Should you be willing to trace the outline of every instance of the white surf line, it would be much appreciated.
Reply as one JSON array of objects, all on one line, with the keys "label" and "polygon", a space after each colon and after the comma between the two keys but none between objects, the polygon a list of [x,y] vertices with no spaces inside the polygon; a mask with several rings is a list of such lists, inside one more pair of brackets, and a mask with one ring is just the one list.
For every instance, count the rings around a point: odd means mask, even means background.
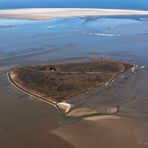
[{"label": "white surf line", "polygon": [[148,11],[138,10],[134,10],[116,9],[98,9],[92,8],[94,9],[86,8],[27,8],[25,9],[14,9],[0,10],[0,17],[3,18],[8,18],[21,19],[44,20],[51,19],[49,18],[61,17],[86,16],[102,16],[123,15],[148,15]]}]

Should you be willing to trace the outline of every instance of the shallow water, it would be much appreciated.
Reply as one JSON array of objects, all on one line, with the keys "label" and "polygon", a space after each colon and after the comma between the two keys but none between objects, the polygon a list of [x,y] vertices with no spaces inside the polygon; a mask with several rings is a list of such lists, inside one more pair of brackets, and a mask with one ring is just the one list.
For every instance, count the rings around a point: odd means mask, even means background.
[{"label": "shallow water", "polygon": [[[62,18],[45,21],[18,20],[4,20],[4,19],[0,21],[0,48],[1,58],[0,64],[5,61],[4,56],[11,60],[15,54],[15,56],[18,55],[24,56],[24,60],[19,62],[20,64],[28,61],[33,62],[40,62],[45,63],[48,61],[53,61],[65,59],[82,58],[97,58],[103,56],[118,58],[127,58],[131,60],[139,60],[140,56],[144,62],[146,62],[148,53],[147,47],[148,37],[148,24],[147,17],[143,16],[139,17],[124,17],[120,20],[119,17],[90,17]],[[12,60],[13,63],[18,64],[15,60]],[[7,64],[9,63],[7,59]]]},{"label": "shallow water", "polygon": [[[146,125],[148,124],[147,107],[147,84],[148,78],[147,74],[148,56],[148,16],[124,17],[120,18],[117,16],[115,17],[75,17],[54,19],[45,21],[15,20],[0,20],[0,147],[7,148],[11,147],[20,148],[55,147],[83,147],[90,148],[92,145],[97,148],[100,144],[102,148],[107,147],[115,147],[124,148],[130,146],[132,148],[143,148],[147,147],[148,140],[147,137],[148,130]],[[36,99],[23,94],[15,89],[8,82],[6,73],[10,67],[21,64],[53,63],[82,60],[92,60],[101,58],[125,60],[131,61],[141,66],[145,64],[146,68],[139,75],[130,81],[127,88],[124,82],[122,85],[123,90],[116,97],[108,98],[108,97],[116,92],[113,87],[110,92],[99,94],[97,92],[89,95],[90,99],[94,99],[100,95],[100,98],[105,96],[110,103],[111,104],[120,104],[121,106],[118,114],[102,120],[99,117],[70,122],[62,122],[61,117],[57,110],[53,107]],[[107,104],[102,100],[98,100],[99,104]],[[138,90],[138,94],[133,98],[133,93]]]}]

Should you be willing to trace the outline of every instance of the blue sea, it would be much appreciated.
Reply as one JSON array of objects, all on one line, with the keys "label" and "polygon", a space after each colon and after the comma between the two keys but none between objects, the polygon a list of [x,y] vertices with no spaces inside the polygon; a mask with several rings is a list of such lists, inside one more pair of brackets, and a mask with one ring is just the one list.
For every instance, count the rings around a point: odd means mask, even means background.
[{"label": "blue sea", "polygon": [[128,9],[129,9],[148,10],[148,0],[0,0],[0,9],[6,9],[23,8],[53,8],[57,7],[62,8],[68,7],[75,8],[103,8]]},{"label": "blue sea", "polygon": [[14,64],[37,63],[48,63],[56,61],[61,61],[82,59],[101,58],[99,57],[107,58],[111,58],[125,60],[133,60],[137,63],[139,63],[148,65],[148,16],[127,16],[121,17],[117,16],[105,17],[97,16],[99,17],[79,17],[57,18],[52,19],[48,20],[29,20],[1,19],[0,22],[0,65],[7,64]]}]

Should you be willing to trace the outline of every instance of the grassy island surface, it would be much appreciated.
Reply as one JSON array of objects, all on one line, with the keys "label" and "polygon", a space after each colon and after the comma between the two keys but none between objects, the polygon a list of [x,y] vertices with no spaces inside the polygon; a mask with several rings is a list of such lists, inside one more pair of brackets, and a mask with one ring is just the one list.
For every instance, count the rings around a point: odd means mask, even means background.
[{"label": "grassy island surface", "polygon": [[30,94],[40,98],[51,103],[55,104],[62,101],[79,94],[87,91],[91,89],[102,85],[111,81],[116,78],[116,76],[124,72],[132,67],[133,65],[128,63],[113,61],[109,61],[106,60],[102,61],[90,61],[84,62],[68,63],[64,64],[46,65],[34,65],[18,66],[10,69],[9,71],[9,75],[8,75],[11,82],[18,88]]}]

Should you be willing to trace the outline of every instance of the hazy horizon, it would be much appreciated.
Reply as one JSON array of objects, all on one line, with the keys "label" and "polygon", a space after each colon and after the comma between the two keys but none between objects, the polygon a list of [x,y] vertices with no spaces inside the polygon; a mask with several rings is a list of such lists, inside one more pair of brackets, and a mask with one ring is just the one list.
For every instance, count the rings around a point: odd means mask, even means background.
[{"label": "hazy horizon", "polygon": [[7,9],[24,8],[106,8],[123,9],[133,9],[144,10],[148,10],[148,1],[146,0],[123,0],[93,0],[95,1],[89,0],[53,0],[17,0],[1,0],[0,3],[0,9]]}]

